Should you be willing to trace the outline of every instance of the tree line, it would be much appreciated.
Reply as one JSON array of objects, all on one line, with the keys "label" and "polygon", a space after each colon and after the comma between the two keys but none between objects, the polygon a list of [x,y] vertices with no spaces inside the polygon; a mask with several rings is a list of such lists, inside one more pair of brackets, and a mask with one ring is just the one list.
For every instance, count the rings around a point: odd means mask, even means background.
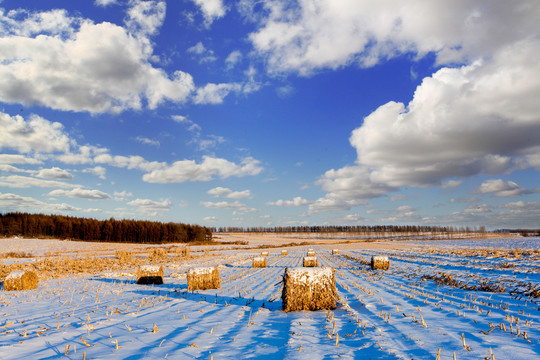
[{"label": "tree line", "polygon": [[106,220],[99,220],[88,218],[82,218],[57,215],[35,214],[13,212],[0,215],[0,234],[6,237],[18,236],[36,238],[43,237],[89,241],[137,243],[185,243],[199,241],[212,241],[212,229],[196,225],[190,225],[179,223],[164,223],[152,221],[134,220],[117,220],[113,218]]},{"label": "tree line", "polygon": [[514,234],[518,234],[524,237],[536,237],[540,236],[540,229],[498,229],[498,230],[493,231],[497,233]]},{"label": "tree line", "polygon": [[264,227],[215,227],[211,229],[215,233],[293,233],[336,233],[340,232],[351,233],[374,234],[401,233],[411,234],[430,233],[469,233],[474,232],[483,233],[487,232],[485,226],[466,227],[450,226],[431,226],[409,225],[326,225],[324,226],[286,226]]}]

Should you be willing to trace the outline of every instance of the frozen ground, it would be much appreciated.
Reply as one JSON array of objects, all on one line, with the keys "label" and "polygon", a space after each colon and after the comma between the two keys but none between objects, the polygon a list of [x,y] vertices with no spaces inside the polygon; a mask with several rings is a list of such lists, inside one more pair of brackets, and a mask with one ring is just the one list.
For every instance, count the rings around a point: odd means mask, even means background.
[{"label": "frozen ground", "polygon": [[[509,253],[514,248],[539,249],[540,240],[536,237],[498,240],[412,242],[336,245],[341,255],[331,255],[331,246],[315,245],[288,248],[289,256],[280,256],[280,249],[270,249],[267,268],[252,269],[251,258],[260,253],[253,250],[213,250],[209,256],[197,257],[165,265],[165,284],[152,286],[135,284],[135,268],[98,274],[67,277],[41,281],[37,290],[18,292],[0,292],[0,359],[164,359],[292,358],[297,359],[347,358],[352,359],[435,359],[440,349],[440,359],[479,359],[490,358],[491,351],[496,359],[536,359],[540,357],[540,299],[525,294],[540,287],[540,263],[537,253]],[[320,266],[334,266],[341,303],[335,311],[298,312],[286,313],[281,311],[281,277],[286,267],[300,266],[308,248],[315,248]],[[219,266],[222,289],[187,292],[186,271],[192,266]],[[392,265],[390,271],[371,271],[367,265],[372,255],[388,255]],[[43,244],[28,240],[23,246],[41,250]],[[484,248],[506,250],[496,254],[485,252]],[[33,251],[19,246],[18,251]],[[483,291],[478,288],[489,289],[502,292]]]}]

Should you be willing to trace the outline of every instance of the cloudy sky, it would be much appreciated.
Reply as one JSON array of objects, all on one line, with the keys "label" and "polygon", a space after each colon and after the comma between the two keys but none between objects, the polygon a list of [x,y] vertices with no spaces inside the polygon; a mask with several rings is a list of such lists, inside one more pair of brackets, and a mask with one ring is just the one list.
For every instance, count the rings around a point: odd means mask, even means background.
[{"label": "cloudy sky", "polygon": [[185,222],[213,226],[258,226],[322,224],[413,224],[503,227],[540,227],[540,4],[539,0],[378,0],[273,0],[195,0],[145,1],[138,0],[50,1],[0,0],[0,210],[64,214],[102,219],[113,217]]}]

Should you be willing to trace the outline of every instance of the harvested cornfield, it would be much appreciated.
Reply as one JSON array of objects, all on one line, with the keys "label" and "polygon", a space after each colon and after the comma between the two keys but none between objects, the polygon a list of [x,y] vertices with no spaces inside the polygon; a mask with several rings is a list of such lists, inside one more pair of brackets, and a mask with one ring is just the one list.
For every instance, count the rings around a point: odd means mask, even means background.
[{"label": "harvested cornfield", "polygon": [[117,250],[115,253],[115,257],[119,262],[119,264],[125,264],[129,263],[133,261],[133,252],[129,251]]},{"label": "harvested cornfield", "polygon": [[263,251],[265,252],[261,252],[261,256],[269,256],[269,252],[267,251]]},{"label": "harvested cornfield", "polygon": [[13,271],[5,278],[4,283],[4,290],[9,291],[32,290],[37,288],[39,283],[38,277],[34,272],[30,271]]},{"label": "harvested cornfield", "polygon": [[308,249],[307,254],[307,256],[315,256],[315,251],[312,249]]},{"label": "harvested cornfield", "polygon": [[187,277],[188,291],[200,290],[215,289],[219,289],[221,286],[219,272],[217,267],[198,267],[189,269],[187,273]]},{"label": "harvested cornfield", "polygon": [[149,256],[148,257],[150,261],[163,261],[167,259],[168,255],[167,250],[162,248],[154,248],[149,252]]},{"label": "harvested cornfield", "polygon": [[389,270],[390,268],[390,262],[388,257],[386,256],[372,256],[371,259],[371,269],[374,270]]},{"label": "harvested cornfield", "polygon": [[137,274],[137,284],[156,284],[158,285],[163,284],[163,280],[164,274],[162,266],[152,265],[143,265],[138,268]]},{"label": "harvested cornfield", "polygon": [[281,250],[281,255],[284,256],[288,255],[288,250]]},{"label": "harvested cornfield", "polygon": [[318,261],[317,257],[313,256],[308,256],[303,258],[303,267],[318,267]]},{"label": "harvested cornfield", "polygon": [[263,268],[267,267],[267,258],[265,257],[255,257],[254,259],[253,257],[253,262],[252,264],[253,268]]},{"label": "harvested cornfield", "polygon": [[284,312],[307,310],[307,311],[336,309],[336,302],[339,298],[337,293],[334,270],[330,267],[325,267],[310,269],[301,268],[286,268],[283,276],[282,307]]},{"label": "harvested cornfield", "polygon": [[332,251],[332,255],[339,255],[339,249],[333,249]]},{"label": "harvested cornfield", "polygon": [[[205,246],[191,245],[191,258],[184,258],[180,255],[186,244],[167,246],[168,262],[150,263],[147,257],[149,245],[107,244],[35,239],[0,239],[0,250],[37,254],[35,260],[0,260],[0,360],[65,358],[108,359],[153,358],[183,359],[187,357],[220,359],[238,357],[293,359],[307,357],[315,358],[386,359],[454,359],[496,359],[528,360],[539,358],[540,311],[536,311],[540,290],[540,277],[537,254],[523,255],[521,259],[478,255],[467,257],[453,251],[490,245],[493,252],[524,246],[540,250],[540,237],[457,240],[327,243],[289,247],[276,242],[271,234],[267,240],[271,248],[260,248],[259,240],[252,246],[215,245],[209,248],[211,257],[204,256]],[[310,301],[294,300],[298,293],[289,293],[283,312],[284,270],[302,266],[302,261],[310,245],[315,251],[320,267],[302,268],[302,274],[327,266],[333,268],[338,296],[335,310],[296,311],[292,309],[310,309]],[[215,267],[219,269],[220,289],[188,292],[186,273],[191,267]],[[3,291],[2,283],[11,271],[32,270],[39,276],[38,289],[29,291]],[[137,285],[135,276],[138,265],[162,265],[167,278],[162,285]],[[372,255],[386,256],[392,261],[391,270],[368,270]],[[252,269],[252,261],[263,251],[270,251],[266,269]],[[116,250],[133,251],[133,261],[122,267],[115,256]],[[39,255],[56,247],[67,251],[40,259]],[[333,256],[330,251],[338,246],[341,254]],[[279,256],[283,249],[290,250],[288,256]],[[67,250],[82,249],[79,253]]]}]

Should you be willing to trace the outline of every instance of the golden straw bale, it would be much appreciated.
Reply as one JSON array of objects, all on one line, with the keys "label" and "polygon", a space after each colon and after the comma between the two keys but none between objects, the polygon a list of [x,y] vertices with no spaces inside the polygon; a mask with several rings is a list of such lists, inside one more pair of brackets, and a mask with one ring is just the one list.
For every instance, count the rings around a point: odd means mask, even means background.
[{"label": "golden straw bale", "polygon": [[371,261],[371,269],[374,270],[389,270],[390,268],[390,262],[388,257],[386,256],[372,256]]},{"label": "golden straw bale", "polygon": [[163,280],[164,274],[162,266],[152,265],[143,265],[138,268],[137,274],[137,284],[156,284],[158,285],[163,284]]},{"label": "golden straw bale", "polygon": [[307,256],[315,256],[315,251],[312,249],[308,249],[307,254]]},{"label": "golden straw bale", "polygon": [[219,289],[221,284],[220,283],[220,279],[219,272],[217,267],[198,267],[189,269],[187,273],[187,277],[188,291],[200,290],[213,289]]},{"label": "golden straw bale", "polygon": [[263,251],[265,252],[261,252],[261,256],[269,256],[269,252],[267,251]]},{"label": "golden straw bale", "polygon": [[332,255],[339,255],[339,249],[333,249],[332,251]]},{"label": "golden straw bale", "polygon": [[288,250],[281,250],[281,255],[283,256],[288,255]]},{"label": "golden straw bale", "polygon": [[318,267],[318,261],[317,257],[313,256],[308,256],[303,258],[303,266],[306,267]]},{"label": "golden straw bale", "polygon": [[282,304],[283,309],[285,312],[306,310],[310,311],[317,310],[327,310],[336,308],[336,302],[339,298],[336,287],[334,269],[330,267],[312,268],[309,269],[299,267],[295,268],[286,268],[283,277]]},{"label": "golden straw bale", "polygon": [[265,257],[254,257],[253,260],[253,268],[263,268],[267,267],[267,258]]},{"label": "golden straw bale", "polygon": [[5,278],[4,283],[4,291],[11,291],[30,290],[38,288],[39,281],[37,276],[34,272],[26,270],[28,271],[13,271]]}]

